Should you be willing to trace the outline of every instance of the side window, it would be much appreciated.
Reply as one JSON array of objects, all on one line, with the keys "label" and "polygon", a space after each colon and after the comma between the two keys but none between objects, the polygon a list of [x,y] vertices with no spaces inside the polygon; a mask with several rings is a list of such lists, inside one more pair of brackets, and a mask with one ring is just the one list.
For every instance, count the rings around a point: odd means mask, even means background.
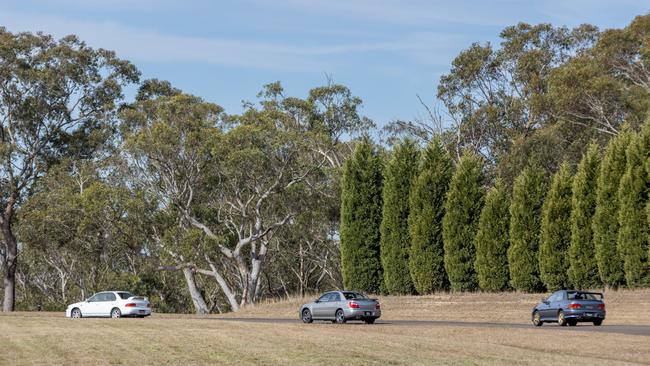
[{"label": "side window", "polygon": [[114,293],[106,293],[105,292],[103,301],[115,301],[116,299],[116,297]]},{"label": "side window", "polygon": [[336,302],[341,301],[339,293],[335,293],[337,292],[331,294],[329,301]]},{"label": "side window", "polygon": [[561,291],[557,291],[559,292],[555,292],[551,297],[550,301],[553,302],[557,302],[562,300],[563,298],[563,292]]},{"label": "side window", "polygon": [[94,295],[86,301],[91,302],[95,302],[100,301],[101,294],[96,294]]},{"label": "side window", "polygon": [[325,294],[318,299],[319,302],[324,302],[329,301],[330,293],[326,293],[328,294]]}]

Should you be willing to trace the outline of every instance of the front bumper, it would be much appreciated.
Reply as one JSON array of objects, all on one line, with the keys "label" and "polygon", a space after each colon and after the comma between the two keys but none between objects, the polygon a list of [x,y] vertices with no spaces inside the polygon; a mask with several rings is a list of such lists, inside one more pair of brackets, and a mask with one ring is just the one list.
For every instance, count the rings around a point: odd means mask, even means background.
[{"label": "front bumper", "polygon": [[364,309],[344,309],[344,312],[346,319],[352,320],[375,319],[379,318],[381,315],[381,310],[379,309],[370,310]]}]

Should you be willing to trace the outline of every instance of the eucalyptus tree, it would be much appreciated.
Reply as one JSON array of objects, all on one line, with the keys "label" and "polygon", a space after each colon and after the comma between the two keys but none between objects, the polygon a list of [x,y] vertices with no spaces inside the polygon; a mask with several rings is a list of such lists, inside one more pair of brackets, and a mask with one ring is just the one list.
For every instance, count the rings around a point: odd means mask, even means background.
[{"label": "eucalyptus tree", "polygon": [[112,124],[117,102],[122,99],[122,85],[137,81],[139,74],[133,65],[116,57],[112,51],[92,49],[73,35],[56,40],[49,35],[24,33],[13,34],[0,27],[0,194],[2,243],[0,253],[4,270],[4,292],[3,311],[14,310],[15,290],[15,275],[18,262],[18,244],[14,231],[15,215],[20,205],[31,194],[33,186],[53,162],[65,155],[92,152],[93,144],[102,141],[100,131]]}]

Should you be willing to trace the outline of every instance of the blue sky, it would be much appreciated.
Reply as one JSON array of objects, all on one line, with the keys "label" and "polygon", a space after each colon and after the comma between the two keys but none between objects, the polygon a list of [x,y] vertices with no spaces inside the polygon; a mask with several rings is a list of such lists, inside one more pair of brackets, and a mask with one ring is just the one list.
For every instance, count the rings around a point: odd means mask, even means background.
[{"label": "blue sky", "polygon": [[454,56],[474,42],[497,42],[500,30],[521,21],[532,23],[549,22],[555,25],[574,26],[583,23],[592,23],[603,29],[624,27],[634,16],[650,12],[650,3],[639,0],[558,0],[536,1],[502,0],[493,1],[351,0],[302,1],[294,0],[184,1],[162,0],[18,0],[12,1],[0,0],[0,24],[12,31],[42,31],[59,37],[71,33],[78,35],[92,46],[115,50],[120,57],[131,60],[142,71],[144,79],[154,77],[171,81],[177,87],[221,105],[230,113],[240,113],[242,100],[253,101],[263,84],[281,80],[288,94],[303,97],[310,88],[324,84],[328,75],[336,82],[344,84],[364,100],[363,113],[382,125],[394,119],[413,119],[425,114],[415,95],[433,103],[438,79],[447,72]]}]

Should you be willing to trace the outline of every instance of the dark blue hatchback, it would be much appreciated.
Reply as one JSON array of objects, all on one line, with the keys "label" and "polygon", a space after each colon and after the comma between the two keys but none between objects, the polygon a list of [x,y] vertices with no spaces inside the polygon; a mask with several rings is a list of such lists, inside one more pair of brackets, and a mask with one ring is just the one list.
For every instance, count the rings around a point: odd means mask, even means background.
[{"label": "dark blue hatchback", "polygon": [[596,326],[600,326],[605,318],[606,313],[602,293],[591,292],[572,290],[561,290],[555,292],[536,306],[532,312],[532,320],[534,325],[540,326],[545,322],[556,322],[561,326],[574,326],[579,322],[591,322]]}]

